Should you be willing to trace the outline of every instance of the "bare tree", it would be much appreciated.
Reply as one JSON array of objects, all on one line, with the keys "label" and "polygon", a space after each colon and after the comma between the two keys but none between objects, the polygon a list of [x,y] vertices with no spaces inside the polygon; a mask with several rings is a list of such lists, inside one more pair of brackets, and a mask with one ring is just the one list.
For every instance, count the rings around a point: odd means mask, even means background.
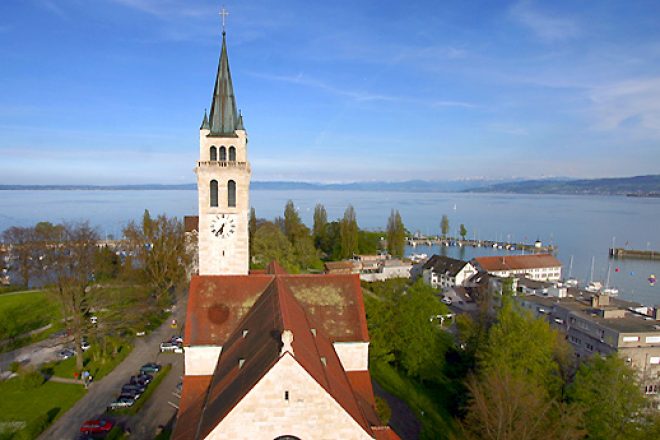
[{"label": "bare tree", "polygon": [[14,226],[7,229],[3,232],[3,240],[9,251],[11,258],[11,262],[9,267],[10,271],[17,274],[22,284],[27,287],[36,267],[37,259],[35,252],[34,243],[35,239],[34,228],[28,227],[18,227]]},{"label": "bare tree", "polygon": [[124,235],[130,247],[134,253],[138,264],[144,273],[147,282],[159,301],[174,288],[185,279],[186,267],[190,258],[186,253],[184,229],[180,221],[176,218],[169,218],[164,215],[159,215],[156,219],[152,219],[148,210],[145,210],[141,227],[131,221],[124,230]]},{"label": "bare tree", "polygon": [[86,327],[86,316],[91,305],[95,255],[99,238],[98,233],[86,222],[64,226],[58,242],[50,242],[47,248],[47,260],[49,264],[49,271],[53,280],[52,290],[62,304],[66,319],[74,337],[76,356],[76,368],[81,371],[83,364],[83,353],[81,347],[83,332]]}]

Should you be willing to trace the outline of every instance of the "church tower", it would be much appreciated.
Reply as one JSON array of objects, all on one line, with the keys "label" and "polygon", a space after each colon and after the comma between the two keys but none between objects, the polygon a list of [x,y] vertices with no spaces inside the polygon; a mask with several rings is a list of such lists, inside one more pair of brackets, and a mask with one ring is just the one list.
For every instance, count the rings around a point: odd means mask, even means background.
[{"label": "church tower", "polygon": [[249,270],[248,216],[249,212],[249,188],[251,172],[247,156],[247,134],[243,125],[242,115],[238,112],[231,78],[227,53],[225,33],[223,29],[222,38],[222,46],[211,106],[209,115],[205,112],[200,131],[200,154],[195,171],[197,176],[199,212],[199,275],[247,275]]}]

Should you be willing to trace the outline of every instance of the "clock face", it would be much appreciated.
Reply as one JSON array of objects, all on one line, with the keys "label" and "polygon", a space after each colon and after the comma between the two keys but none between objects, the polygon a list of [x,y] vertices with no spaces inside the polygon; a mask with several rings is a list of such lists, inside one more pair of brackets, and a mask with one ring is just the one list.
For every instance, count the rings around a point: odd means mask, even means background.
[{"label": "clock face", "polygon": [[219,214],[214,217],[211,221],[211,232],[214,236],[218,238],[223,239],[227,238],[234,234],[236,230],[236,222],[234,216],[227,214]]}]

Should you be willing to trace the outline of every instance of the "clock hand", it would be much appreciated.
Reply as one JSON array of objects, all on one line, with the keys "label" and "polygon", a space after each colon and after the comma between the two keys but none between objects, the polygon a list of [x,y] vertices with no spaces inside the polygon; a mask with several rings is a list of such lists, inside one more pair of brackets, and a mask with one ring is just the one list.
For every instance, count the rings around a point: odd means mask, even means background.
[{"label": "clock hand", "polygon": [[225,226],[224,224],[220,227],[219,232],[219,234],[222,235],[223,233],[223,231]]}]

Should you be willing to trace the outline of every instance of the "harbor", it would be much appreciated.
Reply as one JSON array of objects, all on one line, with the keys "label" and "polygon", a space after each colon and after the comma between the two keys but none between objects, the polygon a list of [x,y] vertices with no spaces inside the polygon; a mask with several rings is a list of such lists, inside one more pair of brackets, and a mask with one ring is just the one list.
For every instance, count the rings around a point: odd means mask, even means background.
[{"label": "harbor", "polygon": [[418,246],[434,246],[451,247],[455,246],[460,247],[489,248],[535,253],[547,253],[554,254],[557,250],[555,246],[551,245],[544,245],[538,240],[532,244],[526,243],[516,243],[501,241],[465,239],[450,237],[429,237],[419,236],[417,237],[408,238],[407,244],[414,248]]},{"label": "harbor", "polygon": [[640,250],[620,248],[609,248],[609,254],[611,258],[620,259],[632,259],[655,260],[660,260],[660,251],[652,250]]}]

